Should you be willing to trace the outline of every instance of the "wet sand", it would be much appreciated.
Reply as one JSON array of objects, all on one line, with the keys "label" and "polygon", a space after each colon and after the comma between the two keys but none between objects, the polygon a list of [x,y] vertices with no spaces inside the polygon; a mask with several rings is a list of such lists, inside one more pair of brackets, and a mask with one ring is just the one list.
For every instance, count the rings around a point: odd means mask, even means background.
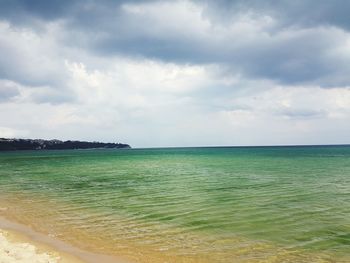
[{"label": "wet sand", "polygon": [[93,253],[79,249],[52,237],[36,232],[29,227],[9,220],[3,217],[0,217],[0,262],[13,263],[11,262],[32,263],[85,263],[95,263],[99,262],[110,263],[130,263],[123,259],[111,256]]}]

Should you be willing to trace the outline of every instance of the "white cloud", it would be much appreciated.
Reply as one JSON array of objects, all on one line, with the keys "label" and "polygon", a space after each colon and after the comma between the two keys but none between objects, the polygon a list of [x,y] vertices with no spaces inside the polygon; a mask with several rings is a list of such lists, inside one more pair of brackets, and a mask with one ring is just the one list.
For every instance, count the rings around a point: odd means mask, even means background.
[{"label": "white cloud", "polygon": [[17,28],[5,22],[0,22],[0,42],[1,56],[2,58],[0,62],[0,77],[10,79],[17,80],[24,84],[33,86],[50,85],[55,85],[62,84],[62,78],[64,75],[64,71],[62,71],[62,61],[59,53],[60,49],[55,41],[56,29],[57,25],[53,24],[48,24],[43,32],[36,32],[29,28]]},{"label": "white cloud", "polygon": [[[80,28],[67,28],[70,24],[65,19],[41,25],[40,30],[14,26],[6,22],[0,22],[0,97],[0,137],[22,137],[117,141],[129,143],[133,146],[249,145],[262,144],[345,143],[350,127],[350,88],[346,84],[348,80],[349,32],[332,26],[298,27],[280,28],[276,17],[264,14],[259,17],[256,12],[235,13],[229,21],[221,23],[206,16],[202,5],[186,1],[131,3],[123,5],[121,22],[125,22],[127,27],[120,31],[118,25],[109,24],[110,31],[101,31],[97,37],[89,39],[92,33]],[[127,43],[118,47],[116,53],[98,53],[98,40],[105,37],[117,41],[118,37]],[[136,51],[127,52],[129,41],[136,46]],[[141,51],[148,49],[155,52],[149,56]],[[143,43],[145,39],[152,39],[151,43]],[[111,42],[112,49],[117,42]],[[335,87],[336,82],[344,83]]]},{"label": "white cloud", "polygon": [[20,130],[7,127],[0,127],[0,138],[13,138],[25,136],[28,132],[24,130]]},{"label": "white cloud", "polygon": [[303,87],[293,86],[285,87],[277,86],[262,92],[257,92],[253,95],[246,97],[237,98],[232,100],[231,103],[236,107],[248,108],[257,112],[260,114],[277,115],[293,119],[294,118],[317,118],[321,117],[328,118],[348,118],[350,113],[350,88],[346,87],[329,89],[324,89],[319,87],[309,86]]},{"label": "white cloud", "polygon": [[195,36],[199,37],[204,34],[210,29],[211,25],[209,21],[202,16],[202,7],[189,1],[158,1],[160,2],[138,3],[130,3],[122,5],[122,9],[130,20],[130,26],[138,28],[142,25],[143,29],[143,34],[149,34],[160,37],[170,37],[178,34],[185,36],[191,37]]}]

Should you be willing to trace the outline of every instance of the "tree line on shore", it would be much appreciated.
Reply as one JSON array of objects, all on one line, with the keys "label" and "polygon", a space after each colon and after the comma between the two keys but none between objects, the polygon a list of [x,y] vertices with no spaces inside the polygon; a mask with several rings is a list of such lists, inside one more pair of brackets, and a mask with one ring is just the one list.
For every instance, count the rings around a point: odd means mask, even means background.
[{"label": "tree line on shore", "polygon": [[81,149],[104,148],[131,148],[130,145],[121,143],[109,143],[95,142],[79,141],[75,141],[67,140],[69,141],[53,140],[31,139],[12,139],[0,138],[0,151],[4,151],[27,150],[53,150],[76,149]]}]

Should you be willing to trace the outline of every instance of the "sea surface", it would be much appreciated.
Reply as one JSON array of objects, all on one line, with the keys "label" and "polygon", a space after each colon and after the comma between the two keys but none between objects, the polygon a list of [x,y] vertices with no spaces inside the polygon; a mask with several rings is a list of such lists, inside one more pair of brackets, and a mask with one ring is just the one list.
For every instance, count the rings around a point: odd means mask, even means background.
[{"label": "sea surface", "polygon": [[228,147],[204,148],[125,149],[1,152],[0,157],[0,213],[8,218],[30,226],[38,231],[63,240],[81,248],[101,253],[119,255],[136,262],[350,262],[350,146],[295,146],[291,147]]}]

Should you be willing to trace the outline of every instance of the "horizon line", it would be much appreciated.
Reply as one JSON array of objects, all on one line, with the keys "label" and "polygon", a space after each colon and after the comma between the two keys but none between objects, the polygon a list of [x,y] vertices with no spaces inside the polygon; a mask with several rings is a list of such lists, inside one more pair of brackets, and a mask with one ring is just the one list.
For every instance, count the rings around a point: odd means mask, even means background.
[{"label": "horizon line", "polygon": [[[250,148],[273,147],[311,147],[344,146],[350,146],[350,143],[337,143],[315,144],[279,144],[257,145],[214,145],[180,146],[161,146],[139,147],[134,147],[129,144],[129,143],[122,142],[118,142],[116,143],[123,144],[128,144],[131,148],[132,149],[154,149],[177,148]],[[55,140],[62,141],[73,141],[88,142],[111,143],[113,142],[108,141],[108,142],[97,140],[99,141],[93,140],[88,140],[82,139],[84,140],[70,139],[40,139],[36,138],[34,139],[17,137],[8,138],[10,137],[0,137],[0,139],[10,139],[33,140],[42,140],[51,141]]]},{"label": "horizon line", "polygon": [[146,147],[133,147],[130,149],[157,149],[178,148],[253,148],[274,147],[321,147],[342,146],[350,146],[350,143],[345,143],[343,144],[286,144],[266,145],[232,145],[218,146],[220,145],[212,146],[166,146]]}]

